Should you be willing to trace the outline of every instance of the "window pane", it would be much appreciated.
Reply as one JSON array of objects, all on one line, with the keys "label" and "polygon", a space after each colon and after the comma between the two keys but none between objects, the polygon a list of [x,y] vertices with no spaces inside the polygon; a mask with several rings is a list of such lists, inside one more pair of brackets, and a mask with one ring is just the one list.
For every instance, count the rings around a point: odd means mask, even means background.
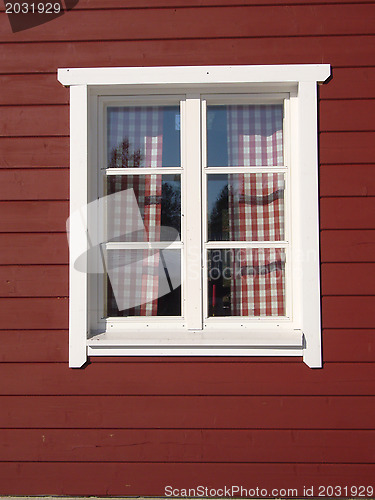
[{"label": "window pane", "polygon": [[181,226],[181,190],[180,175],[156,175],[125,175],[107,176],[107,194],[112,196],[107,196],[108,241],[136,241],[140,242],[151,241],[171,241],[180,240]]},{"label": "window pane", "polygon": [[106,266],[108,275],[107,286],[107,316],[112,317],[135,316],[181,316],[181,255],[180,250],[132,250],[109,250],[106,255]]},{"label": "window pane", "polygon": [[108,168],[145,168],[168,167],[180,167],[180,111],[178,106],[159,106],[139,107],[108,107],[107,112],[107,156]]},{"label": "window pane", "polygon": [[285,316],[285,249],[242,249],[217,249],[208,251],[208,316]]},{"label": "window pane", "polygon": [[275,105],[241,105],[207,106],[207,167],[244,166],[282,166],[284,162],[283,157],[283,104]]},{"label": "window pane", "polygon": [[207,191],[208,223],[208,239],[212,241],[284,241],[284,174],[278,173],[254,173],[244,174],[208,174]]}]

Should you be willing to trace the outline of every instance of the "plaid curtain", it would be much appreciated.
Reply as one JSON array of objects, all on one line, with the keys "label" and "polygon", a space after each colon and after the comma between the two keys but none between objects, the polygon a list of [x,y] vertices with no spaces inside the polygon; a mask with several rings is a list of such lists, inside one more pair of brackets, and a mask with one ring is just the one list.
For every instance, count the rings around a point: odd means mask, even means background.
[{"label": "plaid curtain", "polygon": [[[229,221],[229,239],[233,241],[279,241],[284,239],[284,175],[277,173],[242,173],[244,174],[229,174],[228,189]],[[276,249],[235,249],[232,265],[231,296],[231,314],[237,316],[257,316],[261,315],[276,316],[285,314],[284,269],[285,251]],[[283,157],[283,111],[281,105],[267,105],[243,106],[227,106],[228,165],[233,166],[282,166],[284,162]]]},{"label": "plaid curtain", "polygon": [[[119,107],[109,109],[107,126],[108,132],[108,162],[110,168],[151,168],[162,167],[163,111],[161,107]],[[115,251],[108,251],[108,267],[116,267],[116,272],[112,273],[111,283],[118,305],[130,305],[126,312],[127,315],[144,316],[152,316],[157,314],[159,271],[159,252],[147,250],[129,250]],[[129,234],[127,241],[160,241],[162,182],[162,175],[119,175],[117,176],[108,176],[108,193],[114,193],[124,190],[133,189],[143,221],[145,230]],[[126,232],[131,233],[137,218],[137,214],[129,213],[129,208],[120,202],[113,204],[108,216],[114,226],[118,223],[122,228],[126,227]],[[108,304],[109,314],[116,310],[114,299]]]}]

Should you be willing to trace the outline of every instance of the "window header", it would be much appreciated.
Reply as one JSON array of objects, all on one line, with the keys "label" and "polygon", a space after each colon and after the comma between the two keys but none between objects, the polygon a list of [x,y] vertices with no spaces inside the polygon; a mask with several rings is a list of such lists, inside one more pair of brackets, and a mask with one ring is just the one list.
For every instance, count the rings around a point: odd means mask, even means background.
[{"label": "window header", "polygon": [[331,72],[329,64],[302,64],[298,65],[255,65],[219,66],[149,67],[86,68],[63,68],[58,70],[58,81],[66,86],[79,85],[151,85],[214,84],[230,84],[259,83],[303,82],[323,82],[329,77]]},{"label": "window header", "polygon": [[[184,251],[204,273],[187,273],[186,259],[181,270],[184,298],[183,315],[161,322],[127,318],[108,316],[105,307],[106,296],[98,295],[103,288],[100,283],[75,267],[76,260],[87,255],[90,247],[86,229],[70,227],[70,366],[77,367],[84,365],[88,355],[233,355],[301,356],[309,367],[322,367],[320,307],[318,181],[317,83],[325,81],[330,75],[330,65],[326,64],[289,65],[87,68],[58,69],[58,79],[64,86],[70,86],[70,160],[71,214],[80,211],[80,220],[88,220],[88,202],[101,197],[102,175],[108,175],[107,186],[115,178],[132,179],[138,169],[102,168],[106,162],[104,152],[107,139],[108,117],[106,110],[111,102],[124,110],[129,102],[133,105],[148,103],[158,105],[168,97],[180,98],[180,113],[169,116],[170,129],[177,133],[181,141],[181,157],[185,186],[181,189],[184,220],[182,241],[176,243],[174,251]],[[283,105],[283,125],[274,129],[283,131],[283,165],[272,163],[276,180],[271,183],[277,196],[269,197],[269,191],[261,194],[272,203],[284,199],[286,211],[278,212],[279,229],[283,231],[282,240],[237,242],[237,236],[219,243],[214,239],[207,241],[209,193],[214,193],[217,185],[222,190],[221,164],[207,164],[212,133],[213,116],[208,107],[250,105],[249,97],[253,105],[266,102],[270,107],[276,97]],[[229,297],[229,283],[213,283],[207,269],[221,268],[213,265],[212,250],[230,247],[238,250],[245,246],[259,257],[259,247],[280,254],[281,259],[243,266],[235,276],[256,276],[259,282],[263,274],[253,272],[261,267],[286,277],[284,304],[288,312],[272,319],[243,314],[243,318],[223,318],[216,314],[219,306],[218,297]],[[240,179],[248,168],[238,159],[231,164],[227,161],[228,172]],[[248,178],[249,182],[259,174],[257,165],[249,164],[254,169]],[[117,145],[126,144],[123,131],[116,137]],[[245,195],[233,199],[237,205],[244,203]],[[191,257],[188,247],[198,249],[197,257]],[[265,220],[261,210],[255,209],[258,218]],[[232,123],[241,124],[241,119],[232,117]],[[228,128],[219,120],[221,128],[227,134]],[[153,174],[150,166],[142,176]],[[260,334],[264,346],[256,343]],[[270,330],[269,338],[261,335]],[[90,218],[99,222],[102,216]],[[203,340],[197,340],[201,331]],[[109,245],[108,251],[117,250]],[[160,169],[159,177],[166,173]],[[232,303],[226,300],[225,307]],[[275,262],[278,266],[268,267]]]}]

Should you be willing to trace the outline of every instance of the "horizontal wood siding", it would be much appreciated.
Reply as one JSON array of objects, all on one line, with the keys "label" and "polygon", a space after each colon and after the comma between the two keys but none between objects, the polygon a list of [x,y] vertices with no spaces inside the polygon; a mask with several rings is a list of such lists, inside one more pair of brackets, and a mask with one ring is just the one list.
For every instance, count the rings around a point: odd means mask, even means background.
[{"label": "horizontal wood siding", "polygon": [[[371,485],[375,476],[375,284],[375,62],[374,1],[334,0],[258,0],[254,3],[231,0],[81,0],[76,7],[53,21],[13,34],[2,2],[0,6],[0,210],[0,495],[137,495],[164,496],[164,486],[192,488],[202,484],[216,488],[238,484],[248,488],[297,488],[300,497],[305,486],[338,485]],[[322,308],[324,368],[312,371],[298,358],[122,358],[94,358],[84,370],[68,369],[68,246],[65,232],[69,195],[69,91],[56,81],[57,67],[328,63],[332,65],[332,81],[319,87],[319,129]]]},{"label": "horizontal wood siding", "polygon": [[[277,492],[281,489],[290,490],[290,494],[295,496],[297,491],[303,491],[304,486],[319,477],[321,485],[341,484],[343,477],[355,477],[358,485],[366,484],[375,473],[375,466],[366,464],[281,464],[275,463],[263,464],[241,463],[210,464],[192,463],[139,463],[135,464],[106,462],[102,463],[77,463],[73,462],[63,463],[42,463],[38,462],[28,463],[13,463],[9,462],[4,464],[0,472],[0,480],[8,485],[9,489],[19,491],[21,495],[27,495],[30,490],[40,491],[41,476],[45,490],[62,492],[66,491],[67,479],[75,485],[70,488],[74,496],[91,495],[112,496],[122,496],[140,484],[145,496],[153,496],[155,491],[164,491],[165,486],[193,489],[203,485],[210,490],[215,484],[217,489],[228,485],[243,485],[243,488],[250,490],[255,482],[259,490],[265,489],[272,491],[277,483]],[[255,481],[250,480],[254,477]]]},{"label": "horizontal wood siding", "polygon": [[283,5],[266,6],[252,5],[235,5],[208,7],[202,6],[198,9],[191,7],[156,9],[126,9],[74,10],[69,13],[69,23],[66,17],[62,16],[43,26],[43,30],[30,30],[13,33],[9,30],[7,16],[1,13],[0,18],[0,42],[59,41],[72,40],[76,41],[119,40],[152,40],[161,38],[167,40],[205,38],[255,38],[297,36],[326,36],[328,32],[332,35],[366,35],[372,31],[375,12],[375,5],[371,4],[354,3],[340,6],[341,14],[337,15],[337,4],[315,5],[296,5],[292,12]]},{"label": "horizontal wood siding", "polygon": [[[145,429],[77,430],[47,429],[42,431],[38,429],[0,429],[0,460],[10,462],[36,462],[42,457],[44,462],[109,462],[122,462],[135,463],[147,461],[152,462],[182,463],[186,462],[199,463],[237,462],[258,463],[289,463],[291,459],[297,463],[313,462],[338,463],[354,463],[373,462],[375,458],[375,431],[296,430],[227,430]],[[264,447],[264,441],[275,441],[271,449]],[[30,444],[27,448],[23,445],[24,441]],[[242,442],[242,446],[237,445]]]}]

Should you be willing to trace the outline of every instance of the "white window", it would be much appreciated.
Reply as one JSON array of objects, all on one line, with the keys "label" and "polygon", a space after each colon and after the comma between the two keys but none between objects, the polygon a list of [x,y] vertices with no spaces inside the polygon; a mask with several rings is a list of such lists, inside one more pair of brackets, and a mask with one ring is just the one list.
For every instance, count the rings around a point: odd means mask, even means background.
[{"label": "white window", "polygon": [[324,82],[330,74],[330,65],[60,69],[58,77],[61,84],[70,86],[71,100],[70,328],[70,367],[81,367],[89,355],[234,355],[301,356],[310,367],[321,367],[317,135],[317,82]]}]

